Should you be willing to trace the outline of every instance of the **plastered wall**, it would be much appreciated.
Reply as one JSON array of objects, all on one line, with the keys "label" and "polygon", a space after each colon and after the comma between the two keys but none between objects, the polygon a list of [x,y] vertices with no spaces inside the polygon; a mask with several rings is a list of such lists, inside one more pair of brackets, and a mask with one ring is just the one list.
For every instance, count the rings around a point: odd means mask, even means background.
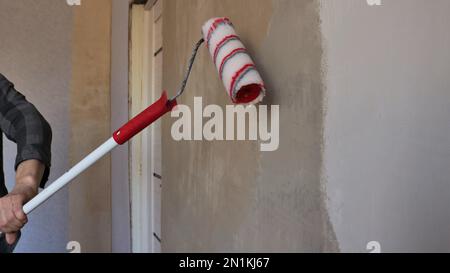
[{"label": "plastered wall", "polygon": [[450,67],[450,34],[448,30],[450,23],[450,2],[446,0],[383,0],[381,6],[369,6],[366,1],[348,0],[331,1],[323,0],[321,14],[325,53],[324,64],[326,93],[325,98],[326,117],[325,121],[324,178],[330,215],[342,251],[367,252],[366,246],[369,241],[377,241],[383,252],[448,252],[450,248],[450,214],[448,210],[450,203],[449,163],[450,159],[450,129],[449,125],[450,109],[449,75]]},{"label": "plastered wall", "polygon": [[[75,8],[74,15],[72,66],[72,80],[70,97],[71,107],[70,149],[69,154],[71,165],[75,164],[105,141],[111,137],[110,110],[111,101],[110,92],[111,66],[111,22],[112,2],[108,0],[84,0],[81,6]],[[111,252],[111,217],[112,213],[111,200],[111,163],[109,155],[99,161],[82,174],[69,187],[69,234],[70,240],[78,241],[81,245],[83,252]]]},{"label": "plastered wall", "polygon": [[[322,127],[322,104],[323,88],[321,75],[322,49],[320,30],[319,6],[317,1],[280,0],[248,0],[244,1],[224,0],[166,0],[164,6],[164,88],[172,94],[177,90],[193,46],[200,37],[200,29],[203,23],[211,17],[226,16],[233,21],[243,41],[253,56],[267,85],[268,95],[263,104],[280,104],[280,145],[278,150],[273,152],[260,152],[260,142],[240,141],[190,141],[174,142],[170,133],[172,123],[175,119],[164,117],[163,125],[162,247],[163,251],[303,251],[307,252],[336,251],[337,247],[325,208],[320,178],[322,159],[321,153]],[[193,107],[193,96],[202,96],[204,104],[217,104],[224,108],[226,104],[231,104],[208,53],[204,47],[200,51],[185,93],[179,102]]]},{"label": "plastered wall", "polygon": [[[129,5],[128,1],[120,0],[113,0],[112,5],[111,58],[111,110],[111,130],[115,130],[124,124],[129,119],[128,102],[128,50],[129,36],[128,32],[129,24]],[[112,252],[129,252],[131,248],[130,229],[130,198],[129,194],[128,145],[124,145],[111,152],[111,172],[112,228]]]}]

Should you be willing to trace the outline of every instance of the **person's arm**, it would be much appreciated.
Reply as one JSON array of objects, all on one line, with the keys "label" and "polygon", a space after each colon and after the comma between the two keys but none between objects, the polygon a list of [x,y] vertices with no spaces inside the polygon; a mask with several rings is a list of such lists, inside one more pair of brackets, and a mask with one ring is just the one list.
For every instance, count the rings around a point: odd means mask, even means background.
[{"label": "person's arm", "polygon": [[14,188],[11,193],[12,194],[22,195],[25,204],[33,198],[33,197],[37,195],[39,186],[43,176],[45,169],[45,165],[38,160],[31,159],[22,162],[18,167],[16,173],[16,183]]},{"label": "person's arm", "polygon": [[16,175],[16,182],[13,190],[7,195],[0,199],[0,231],[6,234],[7,243],[12,244],[16,241],[17,233],[27,222],[27,218],[23,210],[23,205],[37,195],[39,186],[43,187],[48,179],[51,159],[51,146],[52,134],[50,126],[48,123],[32,104],[28,102],[24,96],[15,90],[13,84],[0,74],[0,128],[10,140],[14,141],[17,145],[17,155],[15,163]]}]

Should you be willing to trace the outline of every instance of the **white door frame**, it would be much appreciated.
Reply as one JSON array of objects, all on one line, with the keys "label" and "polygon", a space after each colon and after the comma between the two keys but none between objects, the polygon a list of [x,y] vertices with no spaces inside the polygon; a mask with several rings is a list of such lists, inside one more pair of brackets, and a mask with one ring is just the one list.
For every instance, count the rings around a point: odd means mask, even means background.
[{"label": "white door frame", "polygon": [[[146,252],[156,253],[161,251],[161,164],[161,123],[157,122],[130,141],[130,175],[131,197],[131,218],[132,252]],[[129,88],[130,116],[134,116],[154,102],[160,97],[162,89],[162,17],[162,1],[158,0],[146,5],[132,5],[131,9],[130,64],[130,84]]]}]

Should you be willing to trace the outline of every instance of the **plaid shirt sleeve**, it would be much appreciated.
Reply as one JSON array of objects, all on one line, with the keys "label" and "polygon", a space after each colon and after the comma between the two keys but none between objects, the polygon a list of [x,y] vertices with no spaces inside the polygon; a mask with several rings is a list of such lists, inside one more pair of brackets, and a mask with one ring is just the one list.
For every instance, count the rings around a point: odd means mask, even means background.
[{"label": "plaid shirt sleeve", "polygon": [[46,167],[40,186],[43,188],[48,179],[51,163],[51,149],[52,133],[50,125],[35,107],[35,106],[26,100],[25,96],[16,91],[13,84],[7,80],[4,76],[0,74],[0,128],[6,136],[9,139],[17,144],[17,154],[15,162],[15,169],[17,170],[18,165],[24,161],[33,159],[41,161]]}]

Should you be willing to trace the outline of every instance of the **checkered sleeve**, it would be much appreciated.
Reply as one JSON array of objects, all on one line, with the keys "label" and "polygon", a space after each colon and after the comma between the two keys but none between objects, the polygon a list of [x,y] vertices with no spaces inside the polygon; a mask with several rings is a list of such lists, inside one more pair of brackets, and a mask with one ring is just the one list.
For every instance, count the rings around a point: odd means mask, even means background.
[{"label": "checkered sleeve", "polygon": [[34,105],[27,101],[25,97],[15,89],[13,84],[7,80],[4,76],[0,74],[0,127],[6,137],[17,144],[17,154],[15,164],[15,170],[24,161],[33,159],[41,161],[46,167],[40,186],[43,188],[48,179],[51,163],[51,149],[52,133],[50,125],[34,106]]}]

